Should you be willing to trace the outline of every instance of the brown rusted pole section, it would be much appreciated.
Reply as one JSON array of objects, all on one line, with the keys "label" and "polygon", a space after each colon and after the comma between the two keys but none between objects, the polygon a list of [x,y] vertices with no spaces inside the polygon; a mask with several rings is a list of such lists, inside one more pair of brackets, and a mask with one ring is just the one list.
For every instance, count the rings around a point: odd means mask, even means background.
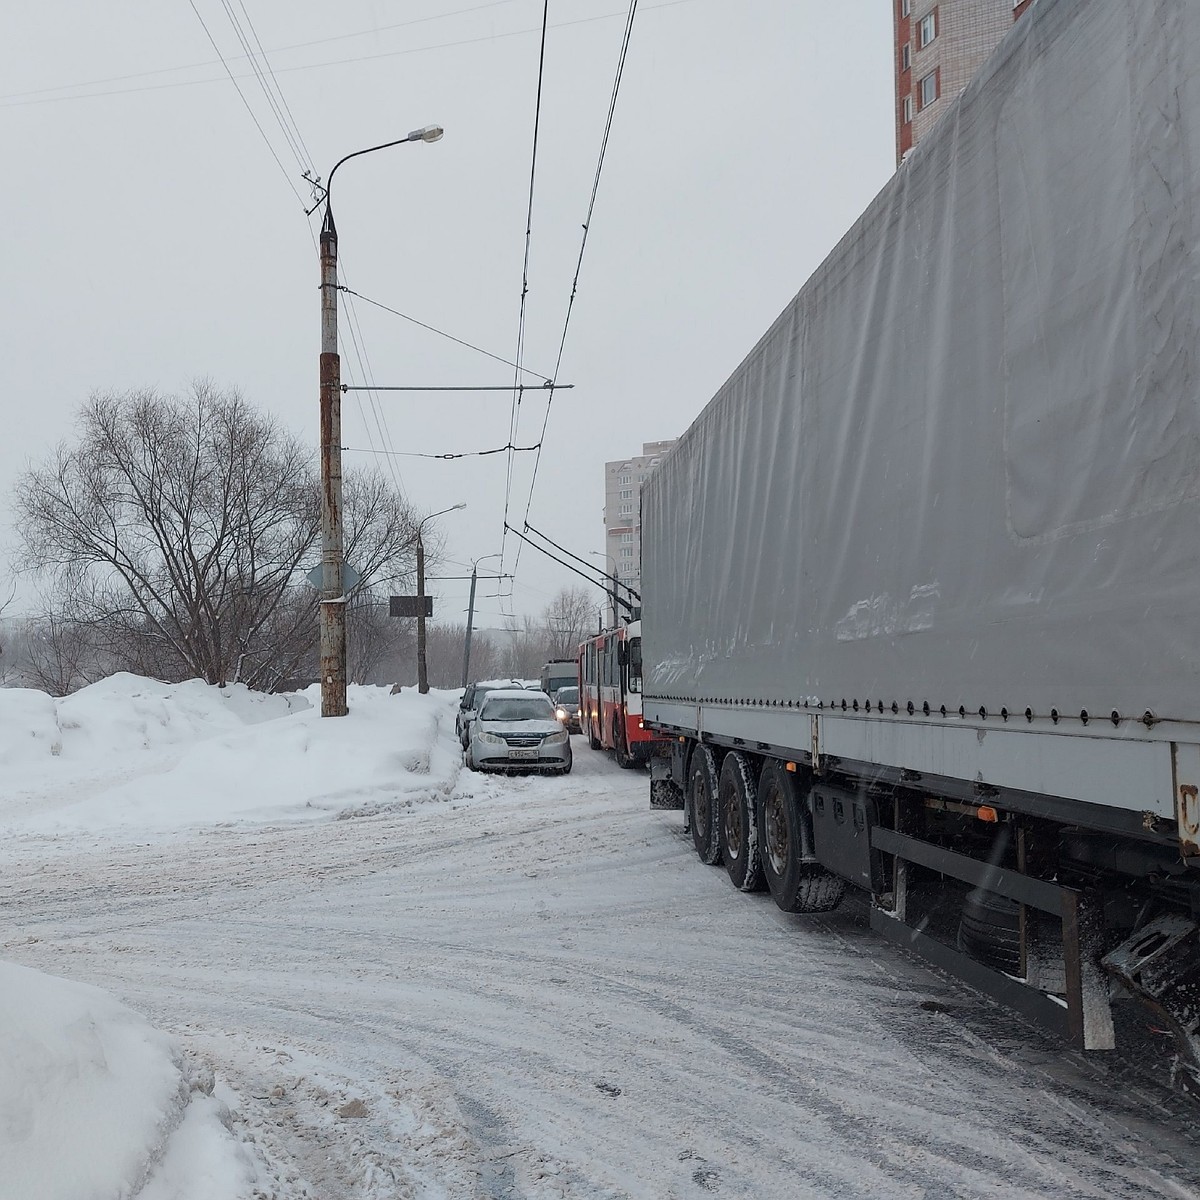
[{"label": "brown rusted pole section", "polygon": [[340,364],[337,341],[337,236],[331,209],[327,207],[320,238],[321,306],[320,403],[322,581],[319,620],[322,717],[347,715],[346,646],[346,605],[343,584],[343,555]]}]

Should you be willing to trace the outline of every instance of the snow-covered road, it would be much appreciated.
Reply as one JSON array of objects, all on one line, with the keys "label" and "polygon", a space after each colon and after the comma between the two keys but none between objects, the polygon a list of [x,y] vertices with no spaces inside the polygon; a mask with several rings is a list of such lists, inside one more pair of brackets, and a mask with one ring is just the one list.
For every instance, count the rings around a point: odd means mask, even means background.
[{"label": "snow-covered road", "polygon": [[576,737],[576,770],[566,779],[485,778],[462,771],[445,799],[409,807],[363,808],[347,819],[203,829],[138,845],[77,840],[48,856],[36,838],[11,840],[0,854],[0,957],[106,988],[209,1061],[237,1104],[235,1131],[258,1147],[261,1195],[279,1198],[522,1197],[614,1198],[977,1197],[1135,1198],[1200,1196],[1200,1155],[1188,1129],[1199,1111],[1102,1060],[1084,1059],[876,939],[855,907],[817,919],[782,915],[767,897],[736,894],[721,871],[698,864],[678,813],[649,810],[645,775],[620,771]]}]

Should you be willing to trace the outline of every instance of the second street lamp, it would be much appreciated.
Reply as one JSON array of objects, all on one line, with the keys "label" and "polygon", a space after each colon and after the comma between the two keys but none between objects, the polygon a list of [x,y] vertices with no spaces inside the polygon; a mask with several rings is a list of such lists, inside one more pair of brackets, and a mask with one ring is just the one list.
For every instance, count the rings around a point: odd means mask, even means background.
[{"label": "second street lamp", "polygon": [[341,440],[341,388],[337,333],[337,235],[331,204],[331,185],[337,169],[349,159],[410,142],[435,142],[444,135],[441,126],[427,126],[399,139],[357,151],[340,159],[330,172],[325,185],[325,209],[320,238],[321,341],[320,366],[320,424],[322,583],[319,607],[320,671],[323,718],[347,714],[345,592],[344,587]]},{"label": "second street lamp", "polygon": [[417,646],[418,690],[420,694],[427,694],[429,690],[427,672],[426,649],[425,584],[424,565],[424,525],[439,515],[466,508],[465,501],[430,514],[420,520],[417,525],[416,542],[417,598]]}]

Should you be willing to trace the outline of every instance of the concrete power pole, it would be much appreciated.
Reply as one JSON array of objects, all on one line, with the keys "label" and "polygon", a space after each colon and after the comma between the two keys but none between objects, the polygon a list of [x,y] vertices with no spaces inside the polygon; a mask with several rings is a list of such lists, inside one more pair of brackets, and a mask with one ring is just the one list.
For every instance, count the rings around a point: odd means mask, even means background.
[{"label": "concrete power pole", "polygon": [[477,563],[473,563],[470,587],[468,613],[464,644],[464,652],[462,672],[462,687],[466,688],[469,681],[469,672],[474,608],[477,580]]},{"label": "concrete power pole", "polygon": [[346,646],[346,605],[343,586],[343,557],[340,364],[337,339],[337,236],[331,209],[327,207],[320,238],[321,301],[320,410],[322,581],[319,617],[322,717],[347,715]]},{"label": "concrete power pole", "polygon": [[429,690],[427,671],[426,643],[425,588],[423,522],[418,527],[416,546],[417,596],[417,649],[418,689],[420,694],[427,694]]}]

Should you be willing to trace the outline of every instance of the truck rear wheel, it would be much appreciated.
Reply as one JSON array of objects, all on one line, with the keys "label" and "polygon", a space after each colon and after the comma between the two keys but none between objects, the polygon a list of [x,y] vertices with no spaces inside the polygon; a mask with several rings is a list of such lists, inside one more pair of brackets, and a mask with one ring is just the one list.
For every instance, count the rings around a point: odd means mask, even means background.
[{"label": "truck rear wheel", "polygon": [[714,756],[706,746],[698,746],[692,755],[688,777],[688,796],[692,839],[698,855],[707,866],[720,863],[721,848],[717,830],[717,806],[716,802],[718,778]]},{"label": "truck rear wheel", "polygon": [[742,891],[760,891],[764,881],[758,846],[757,813],[757,789],[749,759],[738,751],[726,754],[722,764],[718,787],[718,831],[721,853],[731,882]]},{"label": "truck rear wheel", "polygon": [[778,907],[786,912],[811,913],[833,910],[840,903],[845,891],[845,882],[814,861],[805,861],[806,849],[813,845],[812,820],[805,797],[797,783],[795,773],[787,771],[781,762],[771,761],[763,769],[757,792],[759,849],[765,881]]}]

